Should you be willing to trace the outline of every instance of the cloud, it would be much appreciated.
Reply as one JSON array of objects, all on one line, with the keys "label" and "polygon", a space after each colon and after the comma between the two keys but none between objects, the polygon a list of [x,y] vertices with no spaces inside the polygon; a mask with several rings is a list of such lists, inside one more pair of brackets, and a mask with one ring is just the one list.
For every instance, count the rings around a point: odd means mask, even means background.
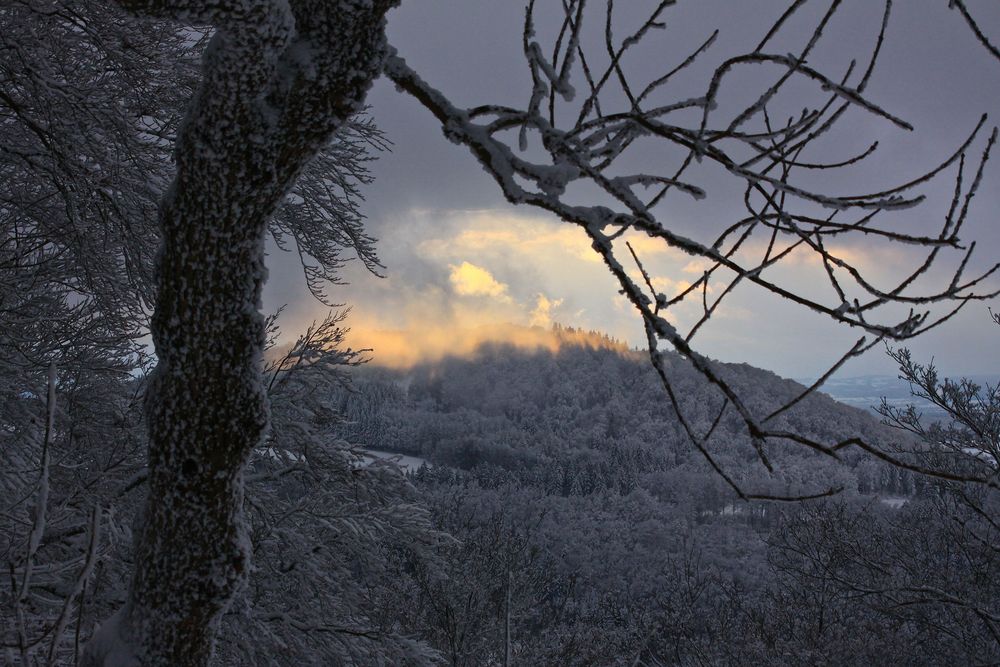
[{"label": "cloud", "polygon": [[[472,353],[481,342],[507,342],[528,347],[551,346],[523,330],[535,327],[542,333],[556,323],[577,328],[601,330],[634,346],[645,344],[641,320],[590,246],[586,233],[574,226],[541,216],[489,210],[408,210],[397,223],[408,234],[395,236],[382,247],[388,278],[378,279],[358,271],[348,277],[351,284],[332,296],[355,307],[348,323],[354,331],[349,344],[374,350],[374,363],[401,366]],[[776,368],[803,363],[796,357],[792,363],[789,348],[811,347],[798,333],[801,317],[783,302],[744,280],[727,298],[694,342],[703,354],[731,360],[745,360]],[[616,246],[629,240],[649,274],[654,290],[670,299],[687,289],[709,264],[649,236],[632,233],[615,240]],[[813,254],[798,248],[779,265],[766,270],[765,278],[823,300],[830,297],[824,269]],[[702,315],[701,287],[665,313],[679,331],[686,332]],[[304,307],[288,312],[284,327],[291,333],[318,316],[304,301]],[[766,244],[750,238],[734,259],[749,266],[766,252]],[[874,250],[863,246],[831,246],[843,255],[862,261],[879,259]],[[708,291],[710,304],[734,276],[722,268],[714,273]],[[637,266],[625,264],[633,280],[645,285]],[[620,258],[628,260],[628,250],[619,246]]]},{"label": "cloud", "polygon": [[[622,310],[615,304],[619,289],[582,229],[543,215],[487,209],[408,209],[397,224],[408,232],[405,238],[398,234],[382,246],[388,278],[379,281],[357,272],[349,277],[350,286],[335,298],[353,304],[352,326],[369,331],[422,331],[416,350],[437,350],[427,339],[441,340],[441,350],[457,343],[449,341],[448,329],[498,328],[503,323],[547,329],[554,323],[587,330],[599,330],[637,345],[643,341],[641,322],[631,307]],[[643,256],[649,255],[651,269],[658,263],[672,266],[691,257],[645,236],[632,233]],[[405,345],[378,333],[382,350],[392,349],[396,358],[402,358]],[[368,346],[360,336],[354,340],[360,346]],[[667,288],[667,284],[657,280],[657,287]]]},{"label": "cloud", "polygon": [[553,325],[552,311],[562,305],[564,299],[551,300],[541,293],[537,293],[536,306],[530,315],[530,325],[548,328]]},{"label": "cloud", "polygon": [[701,274],[716,265],[714,261],[704,258],[695,258],[686,263],[680,270],[686,273]]},{"label": "cloud", "polygon": [[425,215],[434,215],[453,228],[453,234],[426,239],[418,244],[417,252],[425,257],[441,259],[459,256],[472,257],[509,258],[514,250],[517,257],[534,260],[552,259],[582,261],[595,265],[601,263],[600,257],[594,252],[585,233],[577,227],[558,222],[550,218],[534,215],[524,215],[492,210],[452,211],[421,212]]},{"label": "cloud", "polygon": [[628,253],[623,242],[627,242],[643,261],[651,257],[672,259],[676,263],[689,256],[685,252],[669,244],[661,238],[654,238],[647,235],[633,232],[624,235],[620,241],[622,251]]},{"label": "cloud", "polygon": [[488,270],[464,260],[460,265],[449,264],[450,271],[449,281],[455,293],[464,296],[485,296],[494,298],[506,303],[512,302],[508,285],[499,282]]},{"label": "cloud", "polygon": [[[671,298],[684,292],[690,288],[692,283],[685,280],[676,280],[663,276],[651,277],[651,283],[654,289],[668,297]],[[713,292],[710,286],[708,292]]]}]

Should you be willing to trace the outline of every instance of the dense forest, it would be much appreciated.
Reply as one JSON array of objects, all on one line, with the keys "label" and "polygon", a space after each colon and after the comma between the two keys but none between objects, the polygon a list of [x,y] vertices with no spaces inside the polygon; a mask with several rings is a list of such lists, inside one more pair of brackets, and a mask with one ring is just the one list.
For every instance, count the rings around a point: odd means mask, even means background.
[{"label": "dense forest", "polygon": [[[390,555],[398,570],[391,598],[410,611],[403,619],[405,630],[428,641],[452,665],[503,664],[507,649],[516,664],[858,664],[983,664],[1000,656],[993,629],[996,554],[987,540],[993,529],[951,496],[948,488],[861,455],[846,457],[846,466],[792,449],[769,454],[804,491],[834,480],[843,490],[837,496],[804,504],[742,502],[688,442],[677,424],[656,400],[656,377],[640,354],[596,337],[591,344],[565,344],[556,352],[487,345],[472,357],[399,371],[367,366],[354,371],[350,389],[340,390],[338,408],[348,421],[334,431],[348,442],[426,459],[418,469],[410,458],[408,478],[432,513],[435,528],[458,539],[432,568],[404,552]],[[871,415],[815,393],[783,417],[790,427],[834,441],[862,432],[905,445],[906,435],[879,424]],[[765,404],[792,397],[803,387],[745,364],[723,366],[733,382]],[[717,456],[745,482],[767,486],[768,471],[741,456],[740,431],[724,418],[711,443]],[[688,411],[710,421],[717,395],[682,358],[670,361]]]},{"label": "dense forest", "polygon": [[[768,459],[782,470],[781,484],[739,444],[740,431],[725,414],[709,444],[716,459],[748,489],[807,492],[834,484],[841,491],[834,496],[798,503],[741,500],[682,434],[675,419],[656,401],[656,378],[641,354],[604,338],[552,331],[555,344],[534,350],[492,344],[471,355],[399,371],[362,363],[355,353],[342,352],[342,321],[336,316],[309,329],[292,349],[273,347],[266,371],[274,426],[249,462],[243,506],[255,562],[247,585],[224,615],[216,658],[222,665],[668,665],[895,665],[988,664],[1000,658],[996,629],[1000,542],[993,489],[911,474],[848,450],[841,461],[773,448]],[[46,431],[45,384],[7,374],[3,493],[10,501],[0,533],[16,586],[0,589],[3,641],[8,649],[23,645],[71,664],[100,621],[122,603],[133,557],[131,527],[147,480],[139,410],[144,377],[60,371],[58,384],[49,382],[50,431]],[[790,426],[834,440],[861,431],[889,446],[914,447],[913,435],[881,425],[872,415],[815,393],[780,417]],[[800,391],[801,385],[747,365],[721,365],[725,373],[763,408]],[[669,365],[687,410],[710,420],[719,397],[682,358],[673,357]],[[17,598],[27,563],[30,567],[30,597]],[[43,484],[31,456],[47,456]]]}]

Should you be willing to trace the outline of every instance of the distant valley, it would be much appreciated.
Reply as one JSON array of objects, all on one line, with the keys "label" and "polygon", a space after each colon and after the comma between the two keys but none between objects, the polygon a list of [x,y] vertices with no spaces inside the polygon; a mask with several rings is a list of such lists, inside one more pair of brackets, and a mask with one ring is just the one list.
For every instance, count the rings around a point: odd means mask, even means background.
[{"label": "distant valley", "polygon": [[[866,375],[857,377],[832,378],[823,385],[821,391],[841,403],[877,414],[875,408],[881,404],[883,398],[892,407],[903,407],[912,403],[922,415],[924,420],[930,422],[945,419],[947,415],[942,409],[923,399],[914,397],[907,382],[894,375]],[[996,385],[1000,379],[999,374],[981,374],[967,377],[982,386],[987,384]],[[815,380],[814,377],[796,380],[807,385]],[[954,380],[961,379],[955,376]]]}]

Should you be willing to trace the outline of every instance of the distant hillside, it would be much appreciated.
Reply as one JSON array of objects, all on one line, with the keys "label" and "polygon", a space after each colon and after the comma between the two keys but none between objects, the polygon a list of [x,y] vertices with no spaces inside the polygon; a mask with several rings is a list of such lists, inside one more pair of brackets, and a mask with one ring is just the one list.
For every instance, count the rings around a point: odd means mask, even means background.
[{"label": "distant hillside", "polygon": [[[836,499],[806,503],[742,502],[685,435],[646,356],[598,335],[560,329],[550,332],[533,329],[534,346],[492,342],[403,368],[369,366],[353,369],[353,390],[340,391],[331,407],[346,417],[333,434],[383,458],[390,452],[409,455],[409,480],[437,527],[458,539],[430,567],[405,552],[384,556],[399,572],[389,605],[407,610],[402,629],[449,654],[454,665],[501,664],[502,648],[514,636],[518,665],[712,664],[822,664],[800,619],[830,619],[829,580],[804,569],[805,584],[794,579],[782,564],[801,553],[792,530],[830,530],[844,516],[850,529],[869,524],[858,544],[875,545],[903,518],[923,533],[929,524],[925,516],[907,520],[928,496],[926,480],[882,464],[857,451],[845,452],[842,464],[798,446],[767,444],[775,475],[761,465],[738,416],[730,407],[706,446],[718,463],[745,488],[772,494],[812,493],[838,485],[844,490]],[[829,442],[856,435],[884,441],[900,437],[868,413],[815,394],[776,419],[778,427]],[[722,405],[721,396],[681,356],[669,356],[668,372],[684,414],[700,434],[708,430]],[[758,415],[802,391],[802,385],[745,364],[720,364],[719,368]],[[900,630],[856,606],[851,593],[836,592],[844,631],[829,641],[848,654],[860,654],[878,627],[894,638]],[[927,664],[912,659],[923,645],[906,654],[880,640],[874,659],[835,664]],[[949,644],[934,656],[955,654]],[[621,657],[649,655],[649,661]],[[923,625],[913,635],[926,636]]]},{"label": "distant hillside", "polygon": [[[558,328],[549,331],[524,329],[539,344],[531,346],[486,342],[457,356],[395,369],[372,366],[354,369],[355,392],[344,391],[337,406],[349,420],[339,428],[338,437],[376,449],[419,456],[439,464],[467,470],[486,465],[527,474],[549,475],[570,463],[586,460],[592,470],[586,484],[609,483],[623,475],[683,467],[705,477],[705,484],[715,489],[719,481],[682,430],[644,353],[634,351],[600,334]],[[802,492],[828,487],[832,480],[865,494],[875,489],[905,490],[899,471],[883,469],[857,452],[846,452],[846,467],[793,445],[771,444],[769,454],[785,473],[772,476],[760,465],[737,413],[729,408],[708,447],[731,474],[755,486],[787,494],[793,488]],[[828,442],[858,435],[888,439],[901,438],[900,434],[880,425],[871,415],[817,393],[778,418],[778,427]],[[747,405],[761,415],[800,393],[803,385],[746,364],[719,364],[722,371],[746,398]],[[686,416],[700,433],[708,429],[722,405],[722,396],[678,354],[669,363],[670,376]],[[571,487],[580,481],[551,479],[547,483]]]},{"label": "distant hillside", "polygon": [[[883,398],[892,406],[903,407],[909,404],[915,405],[926,421],[935,421],[947,418],[946,412],[925,400],[913,397],[909,384],[897,376],[885,375],[868,375],[863,376],[829,379],[821,390],[839,402],[875,413],[874,408],[880,405]],[[996,385],[1000,379],[1000,375],[983,375],[972,375],[967,378],[981,385],[989,384]],[[813,380],[802,380],[802,382],[810,382]]]}]

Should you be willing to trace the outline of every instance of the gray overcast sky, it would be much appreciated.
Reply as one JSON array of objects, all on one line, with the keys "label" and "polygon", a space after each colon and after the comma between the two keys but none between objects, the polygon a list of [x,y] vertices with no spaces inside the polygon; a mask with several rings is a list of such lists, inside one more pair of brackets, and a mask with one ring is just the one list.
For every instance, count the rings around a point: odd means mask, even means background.
[{"label": "gray overcast sky", "polygon": [[[376,183],[367,190],[366,212],[389,276],[382,281],[352,267],[345,274],[351,285],[332,289],[332,297],[354,306],[352,324],[360,335],[374,329],[418,328],[446,349],[455,328],[486,327],[502,322],[544,325],[551,321],[603,330],[637,345],[642,340],[639,318],[616,292],[615,283],[578,230],[537,211],[507,206],[494,183],[465,150],[447,141],[429,113],[381,79],[368,97],[377,122],[396,145],[375,164]],[[895,3],[884,50],[867,93],[873,102],[910,122],[916,130],[909,134],[870,114],[852,110],[828,143],[831,158],[842,158],[877,139],[881,150],[868,162],[816,187],[836,195],[880,190],[919,175],[956,149],[985,111],[992,127],[1000,118],[1000,63],[976,42],[957,12],[948,10],[948,0],[909,0]],[[531,80],[521,52],[522,3],[510,0],[408,0],[389,16],[390,41],[422,76],[461,105],[492,103],[526,104]],[[861,335],[749,289],[736,292],[699,339],[701,352],[728,361],[745,361],[794,378],[818,374]],[[691,68],[671,92],[678,100],[704,93],[710,71],[726,57],[752,48],[788,3],[759,0],[691,0],[666,12],[667,27],[626,65],[631,76],[646,80],[674,66],[718,26],[721,35],[700,66]],[[999,332],[990,324],[985,304],[973,304],[952,321],[909,344],[919,358],[934,356],[944,372],[958,374],[1000,370],[993,355]],[[875,37],[882,4],[873,0],[847,0],[809,62],[819,70],[840,74],[852,56],[863,60]],[[699,202],[678,200],[660,221],[676,230],[708,242],[724,227],[745,214],[725,175],[706,169],[697,174],[709,197]],[[962,240],[979,240],[979,266],[999,260],[1000,158],[989,168]],[[292,330],[323,312],[301,286],[301,275],[290,256],[272,255],[266,306],[289,302],[286,327]],[[929,203],[907,213],[906,229],[929,229],[942,221],[955,183],[951,173],[922,189]],[[900,277],[914,264],[913,256],[865,244],[844,248],[866,262],[875,278]],[[701,274],[682,256],[654,252],[651,258],[666,292]],[[728,86],[735,103],[761,90],[775,71],[740,76]],[[982,25],[1000,41],[1000,3],[992,0],[968,3]],[[845,369],[841,375],[894,372],[890,361],[877,349]],[[652,3],[636,0],[617,5],[622,35]],[[779,53],[798,50],[806,37],[792,25],[781,35]],[[779,275],[791,283],[811,281],[815,275],[794,262]],[[561,3],[538,0],[544,30],[545,12]],[[830,2],[812,2],[816,9],[802,21],[825,10]]]}]

